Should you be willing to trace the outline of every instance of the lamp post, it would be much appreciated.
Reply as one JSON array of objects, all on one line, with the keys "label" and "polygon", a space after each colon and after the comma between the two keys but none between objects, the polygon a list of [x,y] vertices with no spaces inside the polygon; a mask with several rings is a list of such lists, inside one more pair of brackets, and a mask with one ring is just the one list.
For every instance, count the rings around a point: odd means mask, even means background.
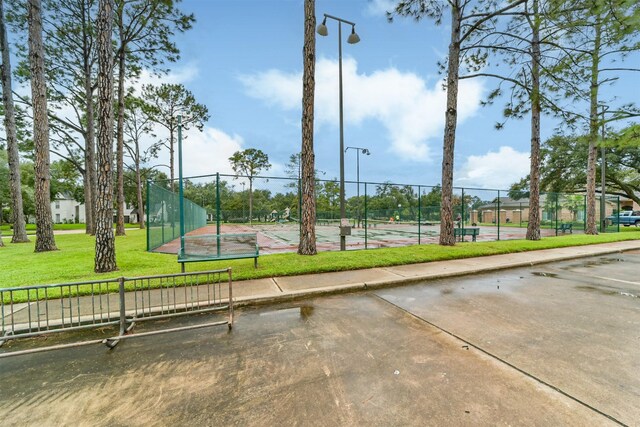
[{"label": "lamp post", "polygon": [[343,121],[343,95],[342,72],[342,22],[352,26],[352,30],[347,40],[348,44],[355,44],[359,42],[360,38],[355,32],[355,23],[331,15],[325,14],[322,22],[317,28],[317,33],[322,36],[328,36],[328,31],[326,24],[327,18],[332,19],[338,22],[338,30],[339,69],[339,116],[340,138],[340,212],[341,216],[340,237],[340,251],[346,250],[346,233],[350,231],[346,222],[345,201],[344,176],[344,144]]},{"label": "lamp post", "polygon": [[345,148],[345,153],[350,149],[356,150],[357,156],[357,184],[358,218],[358,227],[360,227],[360,203],[359,194],[360,196],[359,189],[360,184],[359,175],[359,159],[360,153],[361,153],[365,155],[369,155],[371,154],[369,150],[370,149],[359,147],[354,147],[350,146]]}]

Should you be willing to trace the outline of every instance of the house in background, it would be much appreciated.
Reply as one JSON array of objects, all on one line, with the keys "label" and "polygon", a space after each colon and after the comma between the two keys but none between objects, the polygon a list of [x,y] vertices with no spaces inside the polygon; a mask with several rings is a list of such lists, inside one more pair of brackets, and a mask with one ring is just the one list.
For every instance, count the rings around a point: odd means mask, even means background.
[{"label": "house in background", "polygon": [[85,223],[85,205],[76,201],[70,193],[65,192],[56,194],[51,203],[52,219],[55,224],[65,223]]},{"label": "house in background", "polygon": [[[471,212],[471,223],[496,223],[498,219],[501,224],[527,222],[529,214],[529,198],[516,200],[506,197],[501,197],[491,203],[479,207]],[[585,220],[584,195],[562,195],[557,202],[558,215],[557,219],[561,222],[581,222]],[[541,194],[540,199],[540,217],[542,221],[552,221],[556,219],[555,210],[557,201],[549,199],[547,194]],[[605,204],[606,216],[612,215],[618,210],[633,210],[640,209],[635,201],[621,196],[619,208],[616,200],[607,200]],[[599,215],[599,200],[596,211]]]},{"label": "house in background", "polygon": [[[72,194],[66,193],[57,193],[51,202],[52,221],[56,224],[75,223],[85,223],[85,205],[75,200]],[[131,205],[125,204],[124,215],[125,223],[137,223],[138,219],[138,211]],[[35,223],[35,217],[31,214],[28,219],[28,223]],[[114,208],[114,224],[117,219],[117,212]]]}]

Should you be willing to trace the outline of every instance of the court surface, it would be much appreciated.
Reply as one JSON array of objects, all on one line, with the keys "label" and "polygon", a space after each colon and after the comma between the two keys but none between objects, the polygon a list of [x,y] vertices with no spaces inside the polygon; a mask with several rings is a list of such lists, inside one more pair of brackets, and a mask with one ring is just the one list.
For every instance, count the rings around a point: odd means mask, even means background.
[{"label": "court surface", "polygon": [[[637,276],[640,251],[631,252],[429,282],[416,285],[329,297],[276,306],[238,310],[234,329],[218,328],[127,340],[111,351],[99,345],[0,360],[0,416],[3,425],[355,425],[640,425],[640,281]],[[144,327],[155,328],[203,322],[211,317],[198,316]],[[18,345],[28,348],[35,343],[26,341]]]},{"label": "court surface", "polygon": [[[396,222],[370,221],[366,236],[364,227],[352,227],[351,235],[346,237],[346,246],[347,250],[358,249],[371,248],[394,247],[421,244],[438,244],[440,229],[439,224],[419,225],[414,222]],[[260,224],[222,224],[220,232],[224,234],[245,233],[257,233],[260,253],[266,254],[273,253],[294,252],[298,251],[299,235],[299,224],[294,222],[286,223]],[[488,226],[479,226],[480,231],[476,241],[489,241],[502,240],[525,239],[527,231],[526,227],[504,227]],[[316,244],[319,251],[340,250],[339,230],[336,222],[321,222],[316,225]],[[180,240],[176,239],[159,247],[154,251],[166,253],[178,253],[180,246]],[[216,225],[209,225],[188,233],[188,235],[197,235],[216,234]],[[546,237],[556,236],[555,229],[541,229],[541,236]],[[466,236],[465,240],[470,241],[471,237]],[[576,233],[582,233],[582,230],[577,230]]]}]

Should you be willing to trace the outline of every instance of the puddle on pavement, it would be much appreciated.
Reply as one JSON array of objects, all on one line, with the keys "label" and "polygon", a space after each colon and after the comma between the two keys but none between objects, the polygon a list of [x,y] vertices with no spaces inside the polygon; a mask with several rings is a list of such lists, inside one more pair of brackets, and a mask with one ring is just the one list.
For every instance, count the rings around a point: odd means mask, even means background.
[{"label": "puddle on pavement", "polygon": [[305,304],[306,305],[292,307],[280,308],[260,313],[259,316],[280,316],[284,318],[300,317],[301,319],[305,320],[309,318],[313,315],[315,308],[313,305]]},{"label": "puddle on pavement", "polygon": [[532,272],[531,274],[535,276],[544,277],[548,277],[557,278],[558,276],[559,275],[555,273],[543,272]]},{"label": "puddle on pavement", "polygon": [[607,265],[618,262],[624,262],[624,259],[620,258],[601,258],[597,260],[589,260],[582,263],[583,266],[592,267],[594,266]]},{"label": "puddle on pavement", "polygon": [[300,317],[303,319],[307,319],[313,315],[314,311],[314,306],[310,305],[304,305],[300,307]]},{"label": "puddle on pavement", "polygon": [[619,262],[624,262],[627,260],[617,257],[619,258],[600,258],[596,260],[585,260],[581,262],[571,264],[561,268],[565,269],[565,270],[569,269],[578,268],[588,268],[600,266],[613,264]]},{"label": "puddle on pavement", "polygon": [[592,286],[587,286],[583,285],[581,286],[576,286],[576,289],[587,292],[598,293],[602,295],[611,295],[609,296],[617,295],[634,298],[639,298],[639,296],[635,294],[629,292],[613,290],[609,290],[596,287]]}]

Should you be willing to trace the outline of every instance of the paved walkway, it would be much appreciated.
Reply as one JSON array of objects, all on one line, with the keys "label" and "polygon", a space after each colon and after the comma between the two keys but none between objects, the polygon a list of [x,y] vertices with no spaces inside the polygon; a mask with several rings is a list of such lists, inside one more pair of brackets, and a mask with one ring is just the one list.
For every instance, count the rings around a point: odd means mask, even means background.
[{"label": "paved walkway", "polygon": [[[617,253],[627,245],[614,246],[521,254],[514,258],[496,257],[439,264],[446,275],[463,271],[476,261],[499,268],[509,263],[524,262],[525,267],[396,287],[237,310],[233,330],[225,327],[187,330],[169,335],[143,337],[145,333],[176,327],[197,327],[224,316],[189,316],[161,322],[138,323],[132,337],[111,350],[97,344],[38,354],[0,359],[0,416],[3,426],[24,425],[168,425],[345,425],[349,426],[502,425],[579,426],[640,425],[640,354],[638,347],[640,281],[636,281],[640,250]],[[29,349],[88,337],[105,338],[114,329],[104,328],[87,335],[81,332],[49,336],[46,340],[24,340],[9,343],[10,350]],[[419,265],[394,269],[374,269],[386,277],[417,277]],[[561,256],[571,259],[533,267],[528,265]],[[346,282],[357,277],[329,275]],[[363,280],[375,283],[370,271]],[[292,286],[278,278],[279,287]],[[250,282],[237,282],[240,290]]]},{"label": "paved walkway", "polygon": [[[333,294],[353,292],[418,283],[431,280],[489,272],[499,270],[608,254],[640,249],[640,240],[571,247],[462,259],[366,269],[238,281],[233,282],[233,295],[236,306],[272,304]],[[118,293],[111,293],[100,297],[85,296],[71,299],[65,298],[63,311],[57,308],[55,300],[13,304],[11,310],[6,310],[4,320],[16,325],[17,329],[29,328],[29,322],[37,322],[36,313],[46,313],[52,325],[58,324],[70,316],[90,320],[97,316],[118,317]],[[138,295],[128,291],[125,297],[127,310],[146,302],[146,309],[162,311],[162,307],[169,303],[166,289],[149,289]],[[191,291],[174,295],[171,301],[179,305],[207,302],[209,285],[197,285]],[[223,285],[216,298],[227,299],[228,293]],[[117,288],[117,284],[113,284],[113,291]]]},{"label": "paved walkway", "polygon": [[260,279],[234,282],[234,299],[241,305],[272,303],[328,294],[360,291],[370,289],[408,284],[429,280],[487,272],[498,270],[607,254],[631,250],[640,249],[640,240],[562,248],[452,260],[357,270]]}]

